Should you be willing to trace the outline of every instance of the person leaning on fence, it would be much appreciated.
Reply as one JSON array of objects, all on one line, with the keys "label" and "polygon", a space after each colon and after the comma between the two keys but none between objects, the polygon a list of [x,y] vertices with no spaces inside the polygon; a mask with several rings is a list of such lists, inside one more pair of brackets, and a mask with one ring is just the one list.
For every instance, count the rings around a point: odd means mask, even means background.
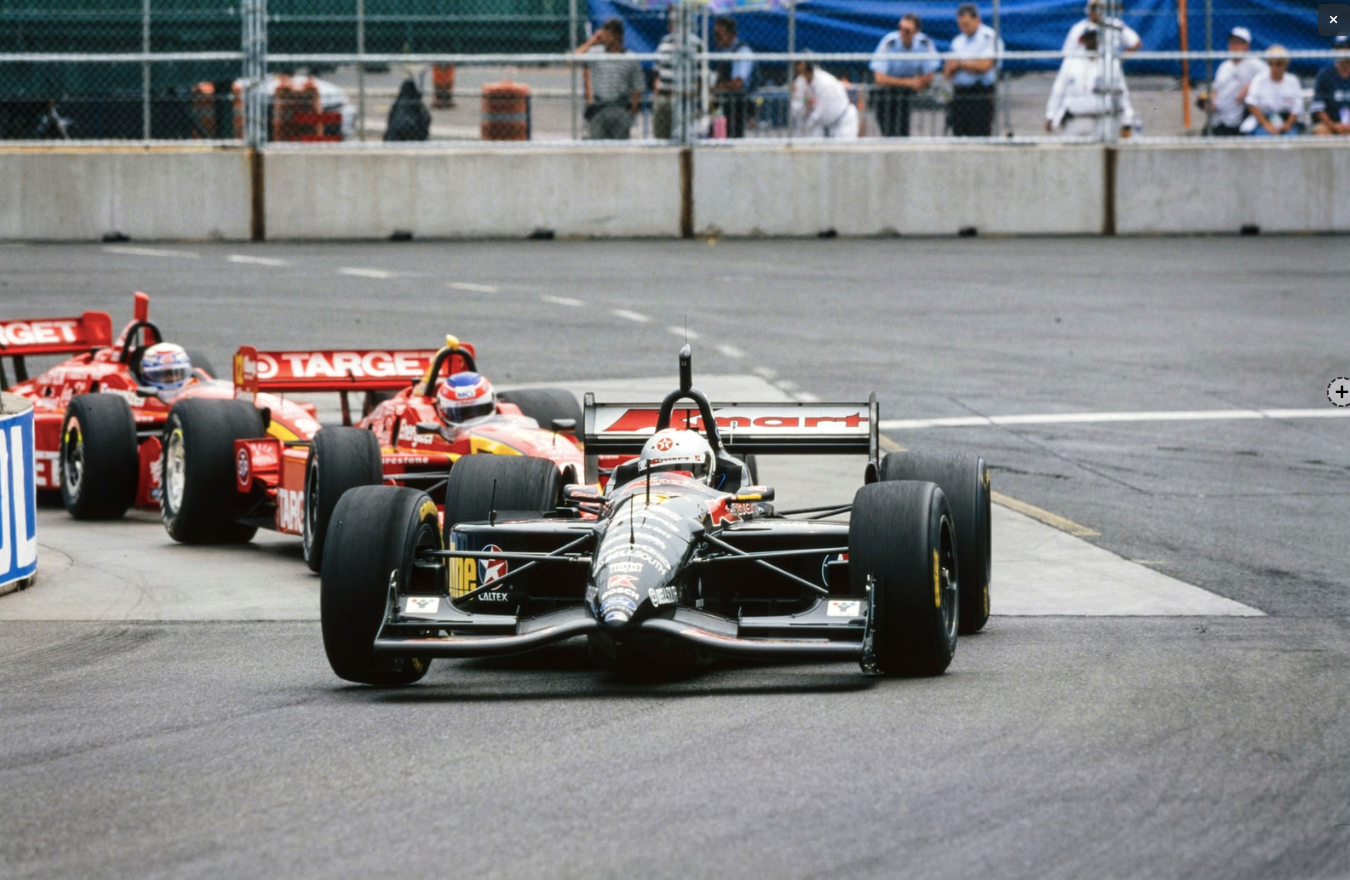
[{"label": "person leaning on fence", "polygon": [[[1097,52],[1100,31],[1093,26],[1082,30],[1079,50],[1066,55],[1054,82],[1046,110],[1046,131],[1058,131],[1067,136],[1089,137],[1100,133],[1101,119],[1110,112],[1109,95],[1098,90],[1102,64]],[[1119,118],[1122,136],[1128,137],[1134,120],[1134,113],[1129,97],[1128,87],[1118,60],[1114,60],[1115,83],[1120,87]]]},{"label": "person leaning on fence", "polygon": [[[1115,17],[1107,18],[1103,15],[1103,0],[1089,0],[1085,9],[1086,17],[1073,25],[1066,36],[1062,49],[1066,55],[1082,51],[1082,32],[1089,27],[1109,33],[1114,42],[1114,55],[1137,51],[1143,45],[1140,36],[1120,19]],[[1104,44],[1104,39],[1099,35],[1098,42]]]},{"label": "person leaning on fence", "polygon": [[414,80],[410,78],[404,81],[390,110],[383,138],[386,141],[424,141],[428,139],[431,120],[431,115]]},{"label": "person leaning on fence", "polygon": [[736,61],[720,61],[713,65],[714,79],[712,90],[718,106],[727,120],[727,138],[740,138],[744,136],[749,107],[748,95],[754,88],[755,71],[751,48],[737,37],[737,25],[734,19],[723,15],[715,20],[713,32],[715,46],[719,52],[731,53],[747,56]]},{"label": "person leaning on fence", "polygon": [[947,114],[952,135],[986,137],[992,134],[994,111],[994,93],[997,74],[996,54],[1003,51],[1003,43],[989,26],[982,25],[978,9],[974,4],[966,3],[957,8],[957,22],[960,32],[951,40],[950,56],[943,66],[943,75],[951,82],[954,95]]},{"label": "person leaning on fence", "polygon": [[1289,58],[1287,50],[1282,45],[1273,45],[1266,52],[1268,70],[1257,75],[1249,86],[1246,102],[1250,115],[1239,128],[1244,134],[1256,136],[1289,136],[1302,134],[1303,98],[1301,84],[1296,76],[1288,72]]},{"label": "person leaning on fence", "polygon": [[873,91],[872,102],[882,135],[888,137],[906,137],[910,136],[911,102],[912,97],[930,86],[935,74],[941,67],[941,61],[935,58],[928,60],[911,60],[904,56],[912,54],[936,54],[937,50],[932,40],[920,30],[921,24],[919,17],[912,13],[908,13],[899,20],[898,30],[887,34],[879,43],[869,66],[873,73],[877,88]]},{"label": "person leaning on fence", "polygon": [[791,110],[798,129],[804,136],[843,139],[857,139],[859,132],[859,119],[856,107],[850,100],[846,86],[837,78],[811,61],[799,61],[794,64],[795,77],[792,89]]},{"label": "person leaning on fence", "polygon": [[1248,54],[1252,40],[1251,32],[1246,27],[1235,27],[1229,32],[1228,45],[1231,57],[1218,66],[1213,82],[1212,92],[1207,109],[1211,112],[1210,133],[1216,136],[1234,136],[1239,134],[1239,128],[1247,114],[1246,99],[1249,87],[1256,76],[1268,70],[1266,63],[1259,58]]},{"label": "person leaning on fence", "polygon": [[577,50],[577,54],[612,55],[619,56],[586,64],[584,78],[586,102],[585,117],[588,123],[588,138],[594,140],[616,140],[629,139],[634,117],[639,110],[644,83],[641,66],[624,47],[624,24],[617,18],[611,18],[602,24]]},{"label": "person leaning on fence", "polygon": [[[697,101],[698,93],[696,80],[687,83],[683,93],[677,93],[675,65],[677,52],[681,47],[681,35],[678,28],[678,8],[672,5],[667,16],[668,31],[661,39],[656,49],[657,54],[655,92],[653,106],[653,136],[658,139],[668,139],[672,136],[673,120],[673,101],[687,94]],[[703,42],[696,34],[687,33],[688,49],[695,54],[703,52]],[[690,105],[690,112],[697,115],[697,103]]]},{"label": "person leaning on fence", "polygon": [[1333,42],[1336,53],[1334,63],[1320,71],[1316,77],[1310,109],[1314,124],[1313,133],[1320,136],[1350,135],[1350,36],[1340,36]]}]

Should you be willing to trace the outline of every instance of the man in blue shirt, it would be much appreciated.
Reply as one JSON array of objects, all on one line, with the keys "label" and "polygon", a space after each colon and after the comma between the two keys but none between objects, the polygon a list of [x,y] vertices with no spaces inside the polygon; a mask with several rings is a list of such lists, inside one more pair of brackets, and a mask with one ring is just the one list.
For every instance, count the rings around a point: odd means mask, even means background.
[{"label": "man in blue shirt", "polygon": [[952,84],[954,94],[948,115],[952,135],[986,137],[992,135],[995,83],[997,75],[996,54],[1003,51],[1003,44],[991,28],[982,24],[978,8],[972,3],[965,3],[958,7],[957,21],[960,32],[951,40],[950,51],[952,56],[944,63],[943,74]]},{"label": "man in blue shirt", "polygon": [[715,19],[713,32],[714,44],[719,52],[732,53],[745,56],[743,60],[719,61],[714,65],[715,79],[712,90],[718,104],[727,120],[727,138],[743,138],[749,107],[748,93],[754,89],[754,65],[751,48],[738,38],[736,21],[728,15]]},{"label": "man in blue shirt", "polygon": [[1336,52],[1334,63],[1320,71],[1315,80],[1310,111],[1314,124],[1313,133],[1317,135],[1350,135],[1350,36],[1340,36],[1333,41]]},{"label": "man in blue shirt", "polygon": [[936,47],[928,36],[920,31],[921,24],[918,15],[908,13],[899,20],[898,31],[889,33],[880,41],[870,65],[877,88],[874,92],[873,104],[882,135],[888,137],[909,137],[910,131],[911,99],[913,95],[928,88],[941,63],[938,59],[924,60],[908,59],[905,55],[937,53]]}]

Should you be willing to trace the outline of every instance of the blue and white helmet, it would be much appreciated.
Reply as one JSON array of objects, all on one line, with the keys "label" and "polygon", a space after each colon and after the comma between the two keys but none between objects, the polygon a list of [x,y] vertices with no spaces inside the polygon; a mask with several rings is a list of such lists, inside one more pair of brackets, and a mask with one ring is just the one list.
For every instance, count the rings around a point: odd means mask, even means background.
[{"label": "blue and white helmet", "polygon": [[496,409],[495,397],[490,381],[479,373],[465,371],[450,375],[439,385],[436,396],[439,415],[446,424],[457,424],[494,413]]},{"label": "blue and white helmet", "polygon": [[187,352],[180,346],[172,343],[158,343],[145,350],[140,362],[140,373],[147,384],[161,390],[176,390],[182,388],[192,376],[193,368]]}]

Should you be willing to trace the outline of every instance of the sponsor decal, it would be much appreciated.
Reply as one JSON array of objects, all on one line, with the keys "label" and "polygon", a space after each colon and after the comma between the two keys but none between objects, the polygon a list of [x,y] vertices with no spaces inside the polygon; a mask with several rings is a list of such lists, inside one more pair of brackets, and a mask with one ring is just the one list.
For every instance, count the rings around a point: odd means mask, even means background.
[{"label": "sponsor decal", "polygon": [[635,590],[622,587],[607,589],[604,596],[604,601],[608,601],[611,596],[625,596],[635,602],[641,602],[641,596],[639,592]]},{"label": "sponsor decal", "polygon": [[405,613],[412,614],[431,614],[436,613],[439,607],[439,597],[433,596],[406,596]]},{"label": "sponsor decal", "polygon": [[247,486],[250,481],[251,459],[247,447],[241,447],[238,452],[236,465],[238,482],[240,486]]},{"label": "sponsor decal", "polygon": [[[488,559],[480,559],[480,576],[479,583],[485,585],[497,580],[506,574],[508,570],[508,560]],[[483,552],[502,552],[502,548],[494,544],[489,544],[482,548]]]},{"label": "sponsor decal", "polygon": [[858,617],[863,615],[862,604],[861,600],[829,600],[827,608],[827,616],[836,617]]},{"label": "sponsor decal", "polygon": [[674,443],[673,438],[667,436],[659,439],[655,445],[655,448],[659,451],[663,452],[668,451],[673,447]]},{"label": "sponsor decal", "polygon": [[617,574],[610,577],[607,584],[607,589],[622,588],[626,588],[631,590],[636,588],[636,580],[634,576],[627,574]]},{"label": "sponsor decal", "polygon": [[474,597],[475,601],[488,602],[499,602],[503,603],[509,601],[509,594],[504,591],[488,591]]},{"label": "sponsor decal", "polygon": [[662,572],[667,572],[672,568],[670,563],[645,547],[624,543],[622,546],[604,550],[596,562],[597,569],[621,560],[625,561],[638,560],[655,568]]},{"label": "sponsor decal", "polygon": [[[824,435],[860,431],[869,421],[866,409],[849,405],[823,405],[816,407],[784,406],[751,406],[737,407],[723,415],[713,415],[719,429],[740,430],[759,429],[770,432],[786,433],[808,431]],[[625,433],[642,433],[654,431],[658,420],[658,408],[628,408],[616,414],[616,408],[598,408],[597,424],[604,425],[598,432],[602,434]],[[677,410],[671,414],[671,428],[704,431],[702,416],[694,412]],[[605,419],[613,419],[608,424],[604,424]]]},{"label": "sponsor decal", "polygon": [[469,558],[451,558],[447,560],[450,570],[450,595],[455,598],[468,593],[478,586],[478,577],[479,571],[478,560]]},{"label": "sponsor decal", "polygon": [[607,595],[602,599],[601,612],[607,617],[615,612],[626,613],[625,616],[629,616],[636,611],[638,603],[631,598],[621,595]]},{"label": "sponsor decal", "polygon": [[668,544],[650,530],[636,532],[633,536],[636,541],[654,545],[664,550],[668,548]]},{"label": "sponsor decal", "polygon": [[641,572],[644,567],[642,563],[638,562],[616,562],[609,565],[609,569],[614,572],[623,573],[636,573]]},{"label": "sponsor decal", "polygon": [[48,320],[20,321],[0,323],[0,344],[6,347],[16,346],[70,344],[79,342],[79,321],[75,319],[50,319]]},{"label": "sponsor decal", "polygon": [[38,488],[59,488],[60,484],[58,474],[59,452],[38,450],[34,452],[35,462],[35,483]]},{"label": "sponsor decal", "polygon": [[667,586],[663,587],[650,588],[648,594],[651,601],[654,606],[660,606],[666,604],[674,604],[678,602],[679,592],[679,588],[675,586]]},{"label": "sponsor decal", "polygon": [[334,351],[330,352],[293,352],[259,353],[257,368],[259,379],[267,380],[283,377],[323,379],[351,377],[360,378],[419,378],[425,370],[433,353],[397,351]]},{"label": "sponsor decal", "polygon": [[741,517],[730,508],[727,498],[723,497],[708,504],[709,518],[709,525],[715,527],[727,522],[733,524],[741,522]]},{"label": "sponsor decal", "polygon": [[277,513],[276,518],[278,529],[283,532],[302,533],[304,520],[303,493],[297,490],[277,489]]}]

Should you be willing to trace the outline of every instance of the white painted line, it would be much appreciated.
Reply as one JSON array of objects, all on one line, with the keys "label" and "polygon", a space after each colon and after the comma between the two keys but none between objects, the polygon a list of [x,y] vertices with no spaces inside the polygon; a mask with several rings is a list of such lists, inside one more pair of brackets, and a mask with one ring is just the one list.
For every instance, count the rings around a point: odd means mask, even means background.
[{"label": "white painted line", "polygon": [[798,390],[801,387],[793,381],[784,379],[775,383],[779,388],[791,394]]},{"label": "white painted line", "polygon": [[394,273],[389,271],[374,269],[347,267],[342,267],[337,270],[339,274],[360,277],[378,279],[388,279],[393,277]]},{"label": "white painted line", "polygon": [[878,427],[882,430],[908,430],[941,427],[970,427],[1124,422],[1293,419],[1350,417],[1350,408],[1337,408],[1328,407],[1313,409],[1254,409],[1179,411],[1165,411],[1035,414],[985,417],[979,416],[927,419],[897,420],[883,420]]},{"label": "white painted line", "polygon": [[777,376],[777,372],[771,368],[761,366],[753,368],[752,372],[756,375],[768,380],[772,380]]},{"label": "white painted line", "polygon": [[720,353],[729,358],[738,359],[743,357],[745,353],[740,349],[732,345],[726,344],[720,344],[716,346]]},{"label": "white painted line", "polygon": [[273,267],[283,267],[289,265],[288,261],[283,259],[236,254],[226,256],[227,261],[234,263],[241,264],[255,265]]},{"label": "white painted line", "polygon": [[638,323],[648,323],[652,320],[649,316],[636,312],[625,309],[613,309],[612,313],[621,318]]},{"label": "white painted line", "polygon": [[131,246],[105,246],[103,250],[109,253],[140,256],[159,257],[199,258],[199,254],[193,252],[168,250],[152,248]]},{"label": "white painted line", "polygon": [[541,297],[543,301],[558,305],[576,308],[585,307],[585,302],[574,298],[549,295],[545,295]]},{"label": "white painted line", "polygon": [[691,341],[699,339],[699,334],[692,330],[687,330],[683,327],[677,326],[669,326],[667,329],[669,333],[678,337],[685,338]]},{"label": "white painted line", "polygon": [[495,293],[499,292],[499,288],[491,285],[478,284],[465,282],[450,282],[446,285],[450,288],[469,292],[488,293]]}]

